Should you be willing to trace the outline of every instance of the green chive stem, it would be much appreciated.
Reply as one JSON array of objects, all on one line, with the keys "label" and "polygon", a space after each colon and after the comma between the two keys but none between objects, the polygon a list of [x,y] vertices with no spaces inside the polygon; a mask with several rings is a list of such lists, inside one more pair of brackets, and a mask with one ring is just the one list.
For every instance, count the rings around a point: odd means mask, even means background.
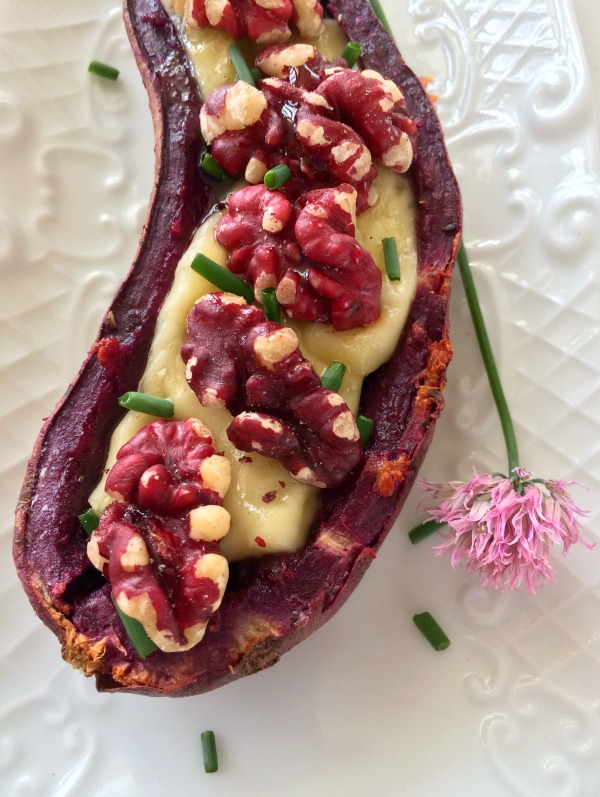
[{"label": "green chive stem", "polygon": [[268,321],[272,321],[281,324],[281,319],[280,308],[276,298],[275,289],[271,287],[263,289],[262,294],[262,300],[265,317]]},{"label": "green chive stem", "polygon": [[356,420],[356,423],[359,431],[362,448],[365,449],[370,441],[373,432],[374,426],[373,420],[363,415],[359,415]]},{"label": "green chive stem", "polygon": [[390,281],[399,281],[401,278],[400,265],[396,241],[395,237],[387,237],[382,240],[386,272]]},{"label": "green chive stem", "polygon": [[327,366],[321,377],[321,383],[323,387],[334,392],[338,392],[346,371],[346,366],[342,363],[338,361],[334,361]]},{"label": "green chive stem", "polygon": [[202,732],[201,737],[201,742],[203,755],[204,767],[206,773],[214,773],[218,771],[218,760],[215,736],[214,732],[211,730]]},{"label": "green chive stem", "polygon": [[148,636],[142,624],[137,620],[126,615],[118,606],[114,598],[111,595],[111,599],[135,650],[141,658],[146,658],[158,648]]},{"label": "green chive stem", "polygon": [[241,80],[253,86],[256,86],[251,72],[241,51],[237,44],[231,44],[229,47],[229,54],[239,80]]},{"label": "green chive stem", "polygon": [[346,45],[341,55],[342,58],[345,59],[349,68],[353,67],[358,59],[361,55],[362,51],[362,47],[360,43],[353,41],[349,41]]},{"label": "green chive stem", "polygon": [[509,476],[519,464],[518,449],[514,427],[495,361],[477,294],[467,253],[463,243],[461,242],[457,260],[472,320],[492,394],[499,416],[506,447]]},{"label": "green chive stem", "polygon": [[282,186],[290,178],[291,174],[289,167],[284,164],[280,164],[267,171],[264,177],[264,185],[270,190],[276,189]]},{"label": "green chive stem", "polygon": [[191,264],[191,268],[222,291],[236,294],[242,296],[250,305],[254,300],[254,292],[252,286],[225,268],[199,252],[194,258]]},{"label": "green chive stem", "polygon": [[107,64],[97,61],[92,61],[88,66],[88,72],[97,76],[111,80],[116,81],[119,75],[119,70]]},{"label": "green chive stem", "polygon": [[78,516],[78,521],[89,538],[93,532],[99,525],[100,519],[93,509],[89,508],[87,510]]},{"label": "green chive stem", "polygon": [[432,519],[424,522],[412,529],[409,533],[409,538],[412,544],[416,544],[431,536],[441,529],[447,524],[441,523]]},{"label": "green chive stem", "polygon": [[130,391],[119,397],[118,402],[121,406],[129,410],[135,411],[150,415],[164,419],[169,419],[173,417],[174,411],[173,401],[148,394],[134,391]]},{"label": "green chive stem", "polygon": [[210,153],[204,152],[202,155],[199,163],[200,169],[210,176],[219,180],[224,180],[227,175],[221,165],[216,162]]},{"label": "green chive stem", "polygon": [[413,616],[414,623],[436,651],[446,650],[450,644],[449,639],[436,621],[429,612],[424,612]]},{"label": "green chive stem", "polygon": [[250,70],[250,73],[252,77],[255,84],[265,77],[261,71],[256,67],[252,67]]},{"label": "green chive stem", "polygon": [[369,0],[375,14],[384,28],[391,37],[392,35],[392,31],[390,26],[384,13],[379,0]]}]

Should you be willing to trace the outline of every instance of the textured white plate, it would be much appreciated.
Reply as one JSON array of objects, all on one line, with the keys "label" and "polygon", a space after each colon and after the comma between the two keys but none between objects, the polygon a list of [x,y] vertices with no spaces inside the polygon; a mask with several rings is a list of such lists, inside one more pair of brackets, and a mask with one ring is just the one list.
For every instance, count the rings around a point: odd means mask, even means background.
[{"label": "textured white plate", "polygon": [[[32,614],[10,561],[12,514],[29,452],[42,420],[74,375],[93,338],[102,313],[133,257],[149,193],[153,168],[153,142],[145,95],[128,48],[115,0],[0,0],[0,503],[2,509],[0,603],[0,794],[63,797],[137,797],[141,795],[250,795],[254,797],[446,797],[450,793],[475,797],[596,797],[600,792],[600,548],[576,550],[556,564],[558,584],[533,597],[479,592],[476,579],[451,570],[447,561],[432,557],[428,544],[411,548],[405,534],[418,518],[415,494],[360,587],[337,617],[270,670],[199,698],[176,701],[96,694],[93,684],[63,665],[55,639]],[[593,540],[599,517],[600,366],[599,321],[600,188],[598,135],[591,106],[592,92],[569,0],[386,0],[400,47],[420,75],[434,75],[441,114],[465,199],[465,234],[520,440],[523,465],[544,476],[578,479],[591,489],[577,492],[578,501],[591,510],[586,535]],[[456,355],[449,374],[448,403],[422,474],[434,480],[467,477],[473,464],[489,471],[505,467],[501,437],[457,280],[452,303],[452,331]],[[450,634],[453,645],[444,653],[434,653],[413,628],[411,616],[430,609]],[[212,777],[203,773],[198,735],[208,727],[218,733],[221,771]],[[93,57],[120,66],[123,76],[116,85],[87,76],[86,66]],[[592,18],[595,0],[578,0],[578,8]]]}]

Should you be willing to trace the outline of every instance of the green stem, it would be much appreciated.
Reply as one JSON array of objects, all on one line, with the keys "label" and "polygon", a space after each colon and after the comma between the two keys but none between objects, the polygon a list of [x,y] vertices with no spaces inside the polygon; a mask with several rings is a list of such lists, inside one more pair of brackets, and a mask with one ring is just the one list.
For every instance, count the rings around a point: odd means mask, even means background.
[{"label": "green stem", "polygon": [[506,447],[509,475],[519,464],[518,450],[515,432],[510,413],[498,372],[481,310],[467,254],[463,244],[461,241],[457,259],[459,270],[463,283],[467,300],[480,350],[493,397],[499,416]]},{"label": "green stem", "polygon": [[388,34],[392,37],[392,31],[384,12],[379,1],[380,0],[370,0],[370,3],[377,17]]}]

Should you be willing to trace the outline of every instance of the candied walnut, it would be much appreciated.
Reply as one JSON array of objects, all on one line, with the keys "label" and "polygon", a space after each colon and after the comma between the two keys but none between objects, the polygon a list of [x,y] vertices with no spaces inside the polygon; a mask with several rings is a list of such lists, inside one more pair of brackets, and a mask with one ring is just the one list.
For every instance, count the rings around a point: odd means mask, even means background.
[{"label": "candied walnut", "polygon": [[339,57],[332,61],[327,60],[314,46],[307,43],[297,44],[274,44],[261,51],[255,58],[255,66],[268,77],[284,79],[295,87],[311,92],[330,74],[348,66],[344,58]]},{"label": "candied walnut", "polygon": [[301,35],[308,38],[318,36],[322,28],[323,8],[318,0],[292,0],[293,6],[293,12],[292,17]]},{"label": "candied walnut", "polygon": [[[370,254],[355,240],[356,192],[350,185],[341,185],[337,188],[320,189],[309,193],[304,199],[306,203],[297,218],[294,229],[297,240],[310,263],[307,275],[308,282],[313,289],[329,300],[331,322],[336,330],[345,330],[371,323],[379,318],[382,284],[381,273]],[[283,305],[287,307],[283,297],[278,290],[278,297]]]},{"label": "candied walnut", "polygon": [[[243,375],[238,366],[238,353],[239,343],[256,324],[260,323],[264,316],[258,308],[247,304],[243,298],[232,294],[210,294],[200,299],[188,315],[188,340],[180,352],[186,365],[185,376],[191,388],[205,407],[223,408],[227,407],[235,411],[242,388]],[[210,335],[203,341],[197,340],[196,318],[200,318],[201,329],[210,329]]]},{"label": "candied walnut", "polygon": [[256,185],[234,192],[228,199],[228,215],[223,218],[217,227],[216,236],[219,242],[234,254],[229,259],[228,266],[232,271],[247,273],[249,281],[254,284],[256,297],[260,300],[262,288],[277,286],[278,259],[293,263],[299,260],[298,252],[289,247],[289,236],[275,236],[284,230],[292,216],[292,205],[279,191],[270,191],[263,185]]},{"label": "candied walnut", "polygon": [[206,142],[212,145],[211,152],[214,159],[231,175],[237,175],[246,170],[245,176],[252,183],[261,182],[267,169],[273,164],[273,155],[282,148],[285,135],[283,118],[273,108],[269,108],[267,98],[262,91],[242,81],[224,86],[211,93],[201,109],[200,118],[201,131]]},{"label": "candied walnut", "polygon": [[201,109],[200,116],[201,131],[207,143],[211,144],[214,138],[227,131],[238,131],[252,126],[258,122],[267,108],[267,100],[263,93],[253,86],[243,81],[239,81],[235,83],[223,86],[213,91]]},{"label": "candied walnut", "polygon": [[326,62],[311,44],[269,46],[257,56],[256,63],[270,76],[260,81],[259,88],[224,87],[211,94],[202,112],[202,131],[208,143],[212,143],[212,155],[228,173],[234,175],[244,173],[249,182],[256,184],[262,180],[266,170],[283,162],[290,168],[291,177],[281,191],[292,201],[311,189],[347,182],[356,187],[358,213],[377,202],[377,194],[370,187],[377,174],[372,159],[399,173],[406,173],[413,160],[416,125],[407,115],[403,95],[393,82],[372,69],[361,73],[335,63]]},{"label": "candied walnut", "polygon": [[209,431],[196,418],[180,422],[157,421],[144,427],[118,452],[116,461],[107,476],[106,491],[115,501],[104,512],[88,543],[88,557],[110,582],[114,600],[123,612],[141,622],[149,636],[162,651],[169,652],[187,650],[201,640],[211,615],[220,605],[227,581],[228,569],[226,560],[219,554],[218,541],[229,532],[230,516],[221,504],[231,481],[230,463],[223,456],[216,454]]},{"label": "candied walnut", "polygon": [[293,330],[265,320],[262,311],[238,301],[230,301],[227,294],[209,294],[198,301],[188,315],[188,337],[181,353],[185,363],[188,382],[203,404],[208,396],[218,396],[235,416],[227,430],[230,441],[241,450],[279,459],[297,480],[321,487],[333,487],[341,485],[363,456],[355,419],[341,396],[322,387],[318,375],[298,349],[298,340]]},{"label": "candied walnut", "polygon": [[187,0],[185,15],[189,23],[202,28],[211,27],[223,30],[235,39],[247,37],[260,44],[285,41],[292,34],[288,24],[292,16],[292,0]]},{"label": "candied walnut", "polygon": [[247,37],[260,44],[286,41],[292,34],[288,23],[293,22],[303,37],[314,37],[320,33],[322,26],[323,8],[318,0],[187,0],[185,7],[185,17],[191,25],[203,28],[211,27],[223,30],[235,39]]},{"label": "candied walnut", "polygon": [[349,69],[341,69],[327,77],[316,89],[316,93],[322,96],[333,106],[340,117],[354,128],[364,141],[375,158],[389,168],[401,173],[406,172],[412,163],[413,148],[410,136],[415,134],[414,122],[407,116],[401,92],[395,84],[373,71],[362,73]]},{"label": "candied walnut", "polygon": [[329,318],[327,304],[294,269],[302,267],[302,252],[294,237],[292,220],[292,204],[281,192],[268,190],[263,184],[235,191],[228,199],[228,214],[221,219],[216,229],[216,239],[231,253],[227,265],[231,271],[244,274],[245,279],[253,284],[257,300],[262,301],[262,289],[269,287],[277,288],[282,279],[293,280],[295,285],[294,300],[289,304],[288,313],[297,320],[318,320],[325,321]]},{"label": "candied walnut", "polygon": [[[204,138],[210,144],[212,157],[231,175],[244,175],[251,184],[259,184],[267,170],[283,162],[290,168],[291,177],[280,190],[292,201],[311,189],[349,182],[357,189],[359,210],[363,212],[369,205],[369,190],[377,172],[371,161],[371,153],[360,136],[348,125],[333,118],[335,111],[323,95],[314,90],[326,73],[327,63],[318,53],[308,61],[304,73],[284,64],[284,60],[299,61],[305,56],[294,49],[305,45],[269,49],[265,51],[265,64],[271,64],[272,71],[288,71],[288,79],[294,72],[294,83],[274,76],[260,80],[259,89],[239,83],[217,89],[210,95],[201,112],[201,126]],[[294,55],[288,59],[282,56],[290,52]]]},{"label": "candied walnut", "polygon": [[88,557],[110,582],[113,599],[123,613],[139,621],[152,641],[164,652],[178,652],[187,650],[202,640],[210,618],[222,601],[228,577],[228,562],[218,551],[218,543],[198,541],[189,535],[189,522],[180,518],[165,519],[141,513],[128,505],[113,503],[104,512],[88,543]]},{"label": "candied walnut", "polygon": [[259,302],[263,288],[275,287],[278,301],[293,319],[329,321],[339,330],[369,324],[380,316],[381,274],[370,255],[355,239],[355,214],[356,192],[351,186],[343,184],[337,188],[321,189],[306,194],[302,201],[304,205],[294,221],[291,204],[279,191],[269,191],[262,185],[245,188],[233,193],[228,200],[228,214],[221,219],[216,229],[216,238],[230,253],[228,268],[243,275],[252,284]]},{"label": "candied walnut", "polygon": [[259,53],[255,60],[255,64],[262,73],[270,77],[287,78],[292,70],[305,65],[310,62],[314,62],[317,56],[317,51],[315,46],[305,43],[288,45],[272,45]]},{"label": "candied walnut", "polygon": [[367,181],[371,183],[377,173],[372,167],[371,153],[359,135],[349,126],[341,122],[330,119],[304,106],[297,112],[296,137],[308,151],[320,158],[337,182],[349,182],[357,184]]},{"label": "candied walnut", "polygon": [[[183,422],[156,421],[144,427],[118,451],[116,461],[106,479],[106,493],[119,502],[134,503],[144,509],[173,516],[188,512],[199,504],[219,502],[228,488],[230,479],[229,463],[225,458],[216,454],[210,433],[198,419],[189,419]],[[208,464],[217,461],[223,474],[218,480],[210,470],[210,478],[203,478],[203,473],[209,474]]]}]

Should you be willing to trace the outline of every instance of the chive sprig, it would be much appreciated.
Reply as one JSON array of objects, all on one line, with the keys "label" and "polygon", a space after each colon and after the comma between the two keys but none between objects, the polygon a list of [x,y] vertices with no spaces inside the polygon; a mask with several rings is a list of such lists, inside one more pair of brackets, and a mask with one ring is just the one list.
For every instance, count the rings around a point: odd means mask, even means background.
[{"label": "chive sprig", "polygon": [[360,43],[353,41],[349,41],[342,52],[341,57],[346,60],[349,68],[352,68],[356,63],[362,52],[362,47]]},{"label": "chive sprig", "polygon": [[413,528],[409,533],[409,538],[412,544],[416,544],[431,536],[446,525],[435,520],[428,520]]},{"label": "chive sprig", "polygon": [[88,72],[95,75],[109,80],[116,81],[118,78],[120,73],[118,69],[102,62],[94,60],[88,65]]},{"label": "chive sprig", "polygon": [[191,268],[222,291],[236,294],[241,296],[250,304],[254,301],[254,292],[252,286],[216,262],[199,252],[194,258],[191,264]]},{"label": "chive sprig", "polygon": [[153,395],[135,391],[130,391],[119,397],[118,402],[121,406],[129,410],[147,414],[164,419],[169,419],[173,417],[174,413],[174,405],[172,400],[158,397]]},{"label": "chive sprig", "polygon": [[127,615],[121,610],[112,596],[111,598],[119,617],[129,637],[134,648],[140,657],[145,659],[153,652],[158,649],[154,642],[149,638],[142,624],[137,620]]},{"label": "chive sprig", "polygon": [[434,618],[429,612],[424,612],[413,616],[413,622],[436,651],[441,651],[447,649],[450,644],[450,640]]},{"label": "chive sprig", "polygon": [[78,516],[78,520],[88,537],[90,537],[94,530],[98,527],[100,520],[99,516],[95,513],[93,509],[89,508],[87,510]]},{"label": "chive sprig", "polygon": [[206,773],[214,773],[218,771],[218,760],[215,735],[212,730],[206,730],[201,735],[201,742],[203,755],[204,767]]},{"label": "chive sprig", "polygon": [[334,361],[327,366],[321,377],[321,383],[323,387],[337,393],[340,388],[342,381],[346,371],[346,366],[342,363],[338,361]]},{"label": "chive sprig", "polygon": [[400,265],[396,241],[395,237],[385,237],[382,241],[386,271],[389,281],[399,281],[401,278]]},{"label": "chive sprig", "polygon": [[359,415],[356,420],[356,424],[360,435],[360,439],[363,450],[367,447],[372,435],[374,427],[374,423],[372,419],[362,415]]},{"label": "chive sprig", "polygon": [[275,288],[271,287],[263,289],[262,294],[263,311],[267,320],[280,324],[281,320],[280,308],[276,298]]},{"label": "chive sprig", "polygon": [[227,176],[226,172],[220,164],[215,161],[211,154],[207,152],[204,152],[201,157],[199,163],[200,169],[208,175],[220,181],[224,180]]},{"label": "chive sprig", "polygon": [[238,79],[243,81],[253,86],[255,86],[254,78],[242,52],[237,44],[231,44],[229,47],[229,55],[237,75]]},{"label": "chive sprig", "polygon": [[289,168],[286,164],[280,164],[267,171],[264,177],[264,184],[269,190],[273,190],[279,188],[289,180],[291,175],[291,172]]}]

